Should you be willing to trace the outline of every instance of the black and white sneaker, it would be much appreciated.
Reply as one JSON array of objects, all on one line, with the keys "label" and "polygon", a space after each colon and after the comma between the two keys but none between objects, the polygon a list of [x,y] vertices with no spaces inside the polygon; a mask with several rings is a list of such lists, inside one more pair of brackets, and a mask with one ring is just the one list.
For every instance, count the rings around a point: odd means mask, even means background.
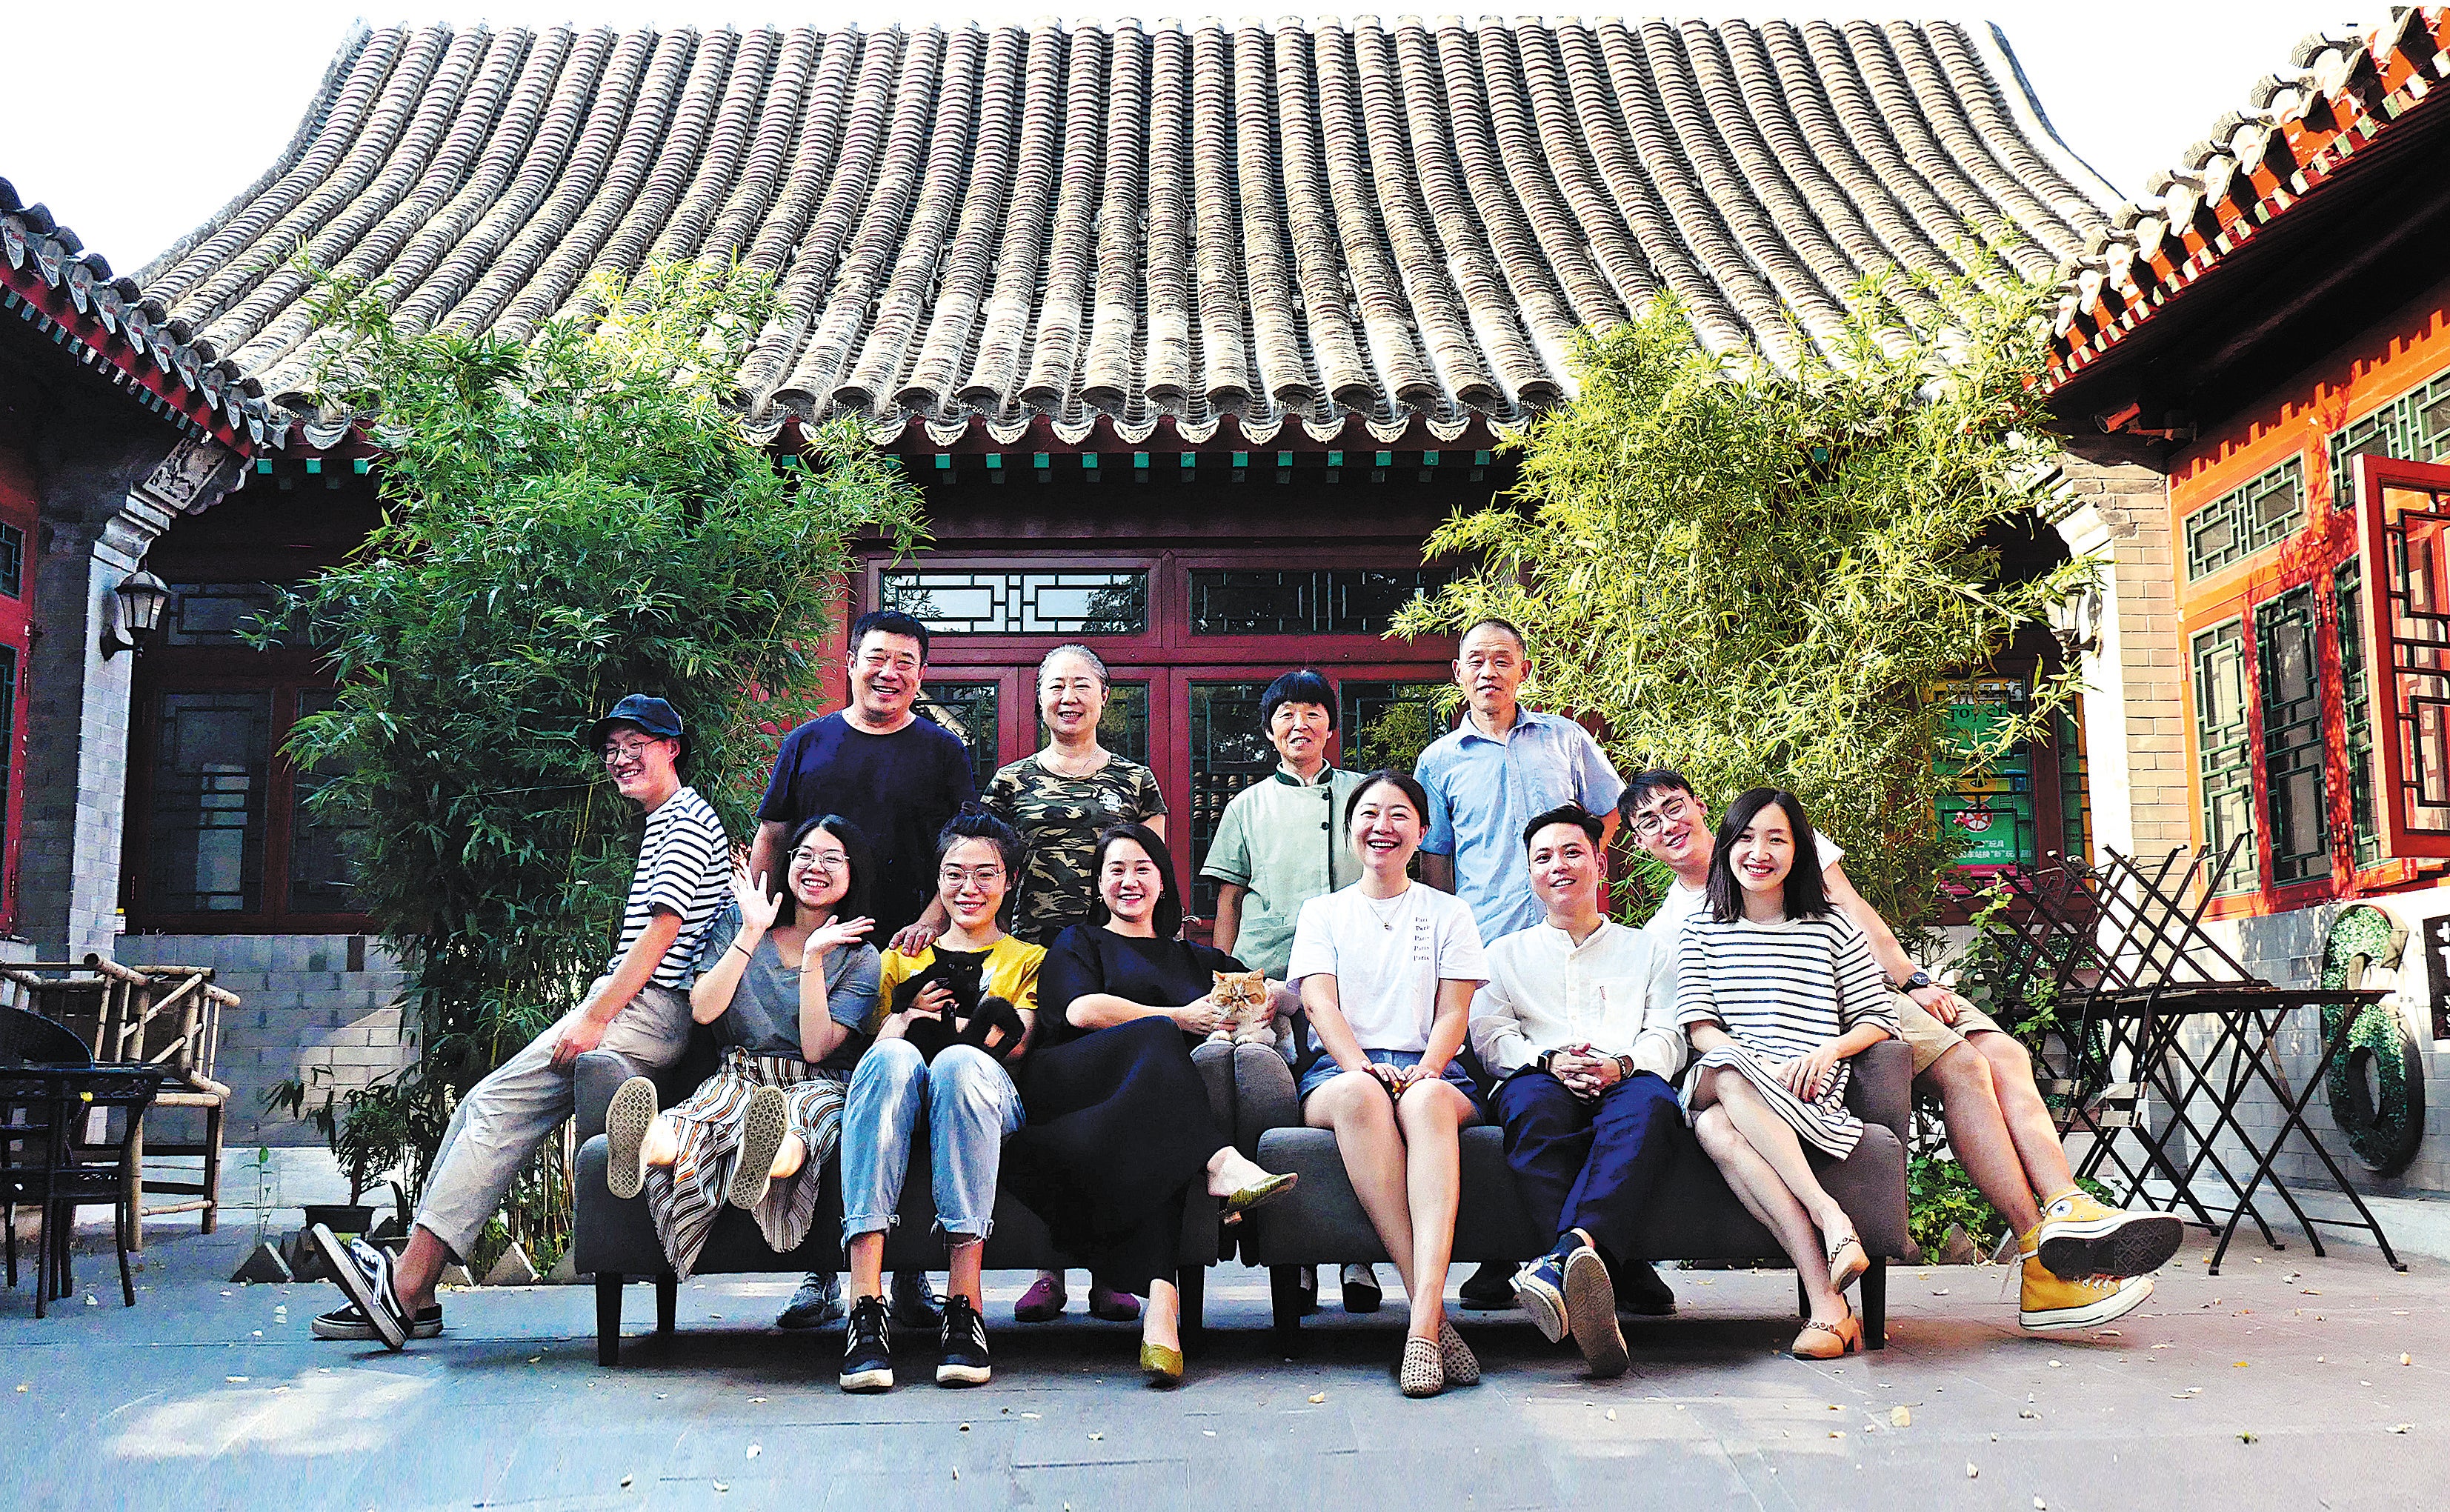
[{"label": "black and white sneaker", "polygon": [[[318,1340],[350,1342],[372,1342],[379,1337],[374,1326],[355,1304],[348,1304],[319,1315],[311,1320],[309,1331]],[[442,1332],[442,1311],[438,1302],[418,1311],[410,1322],[409,1336],[413,1339],[430,1339]]]},{"label": "black and white sneaker", "polygon": [[607,1106],[605,1125],[608,1152],[607,1185],[613,1198],[626,1201],[636,1197],[642,1189],[646,1168],[644,1141],[659,1109],[655,1085],[645,1076],[634,1076],[622,1083]]},{"label": "black and white sneaker", "polygon": [[397,1298],[390,1254],[360,1239],[343,1242],[325,1225],[318,1223],[309,1231],[323,1255],[332,1277],[390,1350],[402,1349],[410,1336],[410,1322]]},{"label": "black and white sneaker", "polygon": [[852,1305],[846,1328],[844,1361],[837,1384],[846,1392],[880,1392],[891,1389],[894,1384],[890,1349],[887,1308],[882,1298],[861,1297]]},{"label": "black and white sneaker", "polygon": [[985,1384],[992,1379],[992,1368],[983,1320],[968,1299],[957,1293],[946,1297],[943,1307],[943,1320],[940,1336],[940,1362],[935,1376],[939,1386],[962,1386]]}]

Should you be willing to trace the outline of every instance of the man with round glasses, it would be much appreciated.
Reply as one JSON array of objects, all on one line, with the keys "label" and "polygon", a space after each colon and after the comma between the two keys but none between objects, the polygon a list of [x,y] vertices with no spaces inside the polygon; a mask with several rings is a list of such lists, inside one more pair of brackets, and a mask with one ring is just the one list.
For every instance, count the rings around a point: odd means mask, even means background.
[{"label": "man with round glasses", "polygon": [[[1898,1010],[1917,1083],[1939,1097],[1952,1151],[2015,1235],[2023,1264],[2019,1323],[2032,1332],[2097,1328],[2126,1314],[2151,1295],[2150,1272],[2171,1258],[2182,1241],[2183,1226],[2173,1214],[2124,1212],[2100,1204],[2075,1184],[2054,1121],[2034,1082],[2029,1053],[1986,1014],[1934,979],[1908,956],[1893,931],[1844,877],[1840,847],[1816,834],[1826,896],[1866,935],[1875,960],[1903,998]],[[1715,844],[1713,818],[1682,774],[1662,766],[1638,773],[1627,784],[1619,806],[1633,843],[1674,873],[1674,882],[1646,929],[1672,954],[1687,921],[1705,905],[1705,886]]]},{"label": "man with round glasses", "polygon": [[692,1025],[687,994],[701,936],[729,895],[729,840],[712,805],[679,778],[688,741],[679,714],[662,698],[631,693],[590,727],[585,736],[621,797],[646,810],[647,821],[612,960],[574,1010],[483,1079],[458,1103],[436,1153],[409,1239],[398,1260],[359,1239],[343,1243],[323,1224],[311,1230],[349,1304],[315,1319],[311,1329],[319,1339],[379,1340],[395,1350],[442,1328],[435,1285],[446,1264],[467,1257],[521,1168],[574,1112],[574,1073],[578,1056],[600,1047],[617,1051],[642,1066],[662,1067],[679,1059]]}]

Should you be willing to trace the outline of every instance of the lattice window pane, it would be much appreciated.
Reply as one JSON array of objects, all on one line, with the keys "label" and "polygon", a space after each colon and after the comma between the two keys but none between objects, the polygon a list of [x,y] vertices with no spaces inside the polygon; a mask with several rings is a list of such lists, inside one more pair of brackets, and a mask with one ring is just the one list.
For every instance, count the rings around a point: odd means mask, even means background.
[{"label": "lattice window pane", "polygon": [[1424,569],[1325,569],[1311,571],[1270,571],[1233,569],[1193,569],[1189,573],[1191,630],[1198,635],[1381,634],[1400,609],[1418,594],[1450,582],[1452,572]]},{"label": "lattice window pane", "polygon": [[2295,533],[2305,521],[2305,498],[2303,458],[2293,457],[2246,484],[2199,508],[2187,517],[2182,528],[2187,547],[2188,573],[2190,581],[2222,570]]},{"label": "lattice window pane", "polygon": [[1228,802],[1242,789],[1271,776],[1279,759],[1261,723],[1258,712],[1266,683],[1193,683],[1188,689],[1188,727],[1191,778],[1191,865],[1194,875],[1194,912],[1214,917],[1217,884],[1197,875]]},{"label": "lattice window pane", "polygon": [[1147,630],[1148,572],[1086,570],[1032,572],[896,571],[882,574],[883,606],[912,614],[935,632],[956,634],[1103,635],[1138,634]]},{"label": "lattice window pane", "polygon": [[260,906],[272,693],[251,692],[166,692],[160,695],[152,792],[150,912],[255,912]]},{"label": "lattice window pane", "polygon": [[2334,498],[2344,502],[2352,483],[2350,465],[2355,457],[2367,455],[2432,462],[2450,457],[2450,374],[2442,375],[2342,428],[2329,439],[2328,452]]},{"label": "lattice window pane", "polygon": [[2197,633],[2191,643],[2197,709],[2198,744],[2205,838],[2215,861],[2234,844],[2238,847],[2227,871],[2212,880],[2215,894],[2252,890],[2257,884],[2252,792],[2252,753],[2248,723],[2243,623],[2233,621]]},{"label": "lattice window pane", "polygon": [[1443,682],[1343,681],[1337,688],[1343,722],[1341,745],[1342,766],[1364,772],[1383,767],[1411,771],[1422,750],[1445,732],[1449,725],[1438,709],[1437,699],[1449,685]]},{"label": "lattice window pane", "polygon": [[2364,649],[2362,561],[2353,560],[2342,566],[2333,577],[2343,689],[2342,713],[2354,862],[2360,867],[2379,861],[2382,848],[2374,804],[2375,785],[2371,698]]},{"label": "lattice window pane", "polygon": [[924,684],[921,697],[915,707],[918,713],[960,737],[967,747],[972,767],[974,790],[982,792],[1000,764],[1000,688],[997,683],[929,682]]},{"label": "lattice window pane", "polygon": [[2266,781],[2271,814],[2273,882],[2283,884],[2328,876],[2330,869],[2323,708],[2317,661],[2314,589],[2306,584],[2256,607],[2256,632]]},{"label": "lattice window pane", "polygon": [[25,533],[15,526],[0,523],[0,594],[11,598],[23,598],[24,592]]},{"label": "lattice window pane", "polygon": [[[352,768],[353,763],[335,759],[297,772],[294,783],[290,856],[288,909],[302,913],[341,913],[358,911],[355,882],[368,825],[362,812],[314,805],[309,800]],[[301,718],[331,708],[338,695],[330,690],[304,690],[298,695]]]},{"label": "lattice window pane", "polygon": [[2445,583],[2450,583],[2450,514],[2442,513],[2442,497],[2413,490],[2391,489],[2385,494],[2385,514],[2394,518],[2387,538],[2391,679],[2396,704],[2394,723],[2401,765],[2401,819],[2409,831],[2437,834],[2450,831],[2450,602],[2445,602]]},{"label": "lattice window pane", "polygon": [[239,646],[241,630],[249,629],[261,617],[270,616],[279,607],[277,590],[269,583],[171,583],[171,599],[163,625],[165,643],[172,646]]}]

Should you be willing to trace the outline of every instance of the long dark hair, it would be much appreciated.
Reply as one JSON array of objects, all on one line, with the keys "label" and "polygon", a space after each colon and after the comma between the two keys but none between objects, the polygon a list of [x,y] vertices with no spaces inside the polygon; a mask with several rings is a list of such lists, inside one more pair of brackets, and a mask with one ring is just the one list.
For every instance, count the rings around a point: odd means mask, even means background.
[{"label": "long dark hair", "polygon": [[1092,924],[1105,924],[1111,916],[1098,882],[1109,849],[1118,841],[1127,841],[1141,847],[1160,875],[1160,894],[1151,919],[1157,940],[1175,940],[1180,929],[1184,912],[1176,886],[1170,853],[1162,838],[1143,824],[1130,823],[1111,826],[1100,834],[1090,872],[1092,889],[1089,921]]},{"label": "long dark hair", "polygon": [[1742,888],[1732,872],[1733,844],[1762,810],[1776,804],[1785,814],[1795,837],[1795,859],[1783,884],[1783,914],[1788,919],[1823,917],[1830,911],[1814,830],[1797,795],[1785,790],[1763,787],[1747,790],[1731,804],[1718,830],[1705,890],[1712,919],[1722,923],[1745,918]]},{"label": "long dark hair", "polygon": [[823,830],[842,845],[847,862],[848,882],[842,899],[833,907],[833,917],[840,921],[866,917],[867,895],[873,869],[870,851],[862,831],[848,820],[837,814],[824,814],[805,820],[793,830],[783,852],[786,879],[778,921],[796,924],[799,903],[788,881],[790,859],[810,835]]}]

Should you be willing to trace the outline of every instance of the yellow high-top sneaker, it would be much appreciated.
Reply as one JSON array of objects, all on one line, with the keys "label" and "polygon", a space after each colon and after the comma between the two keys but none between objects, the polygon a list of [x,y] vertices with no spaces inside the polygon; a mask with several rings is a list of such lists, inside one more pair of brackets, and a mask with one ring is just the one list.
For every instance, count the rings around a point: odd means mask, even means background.
[{"label": "yellow high-top sneaker", "polygon": [[2152,1283],[2149,1276],[2122,1278],[2100,1276],[2070,1281],[2052,1273],[2032,1250],[2023,1252],[2019,1320],[2024,1328],[2033,1331],[2061,1331],[2100,1327],[2125,1315],[2151,1296]]},{"label": "yellow high-top sneaker", "polygon": [[2147,1274],[2169,1261],[2183,1243],[2184,1223],[2172,1213],[2129,1212],[2107,1207],[2077,1188],[2071,1188],[2047,1200],[2036,1234],[2041,1263],[2059,1277],[2073,1280],[2093,1276],[2128,1277]]}]

